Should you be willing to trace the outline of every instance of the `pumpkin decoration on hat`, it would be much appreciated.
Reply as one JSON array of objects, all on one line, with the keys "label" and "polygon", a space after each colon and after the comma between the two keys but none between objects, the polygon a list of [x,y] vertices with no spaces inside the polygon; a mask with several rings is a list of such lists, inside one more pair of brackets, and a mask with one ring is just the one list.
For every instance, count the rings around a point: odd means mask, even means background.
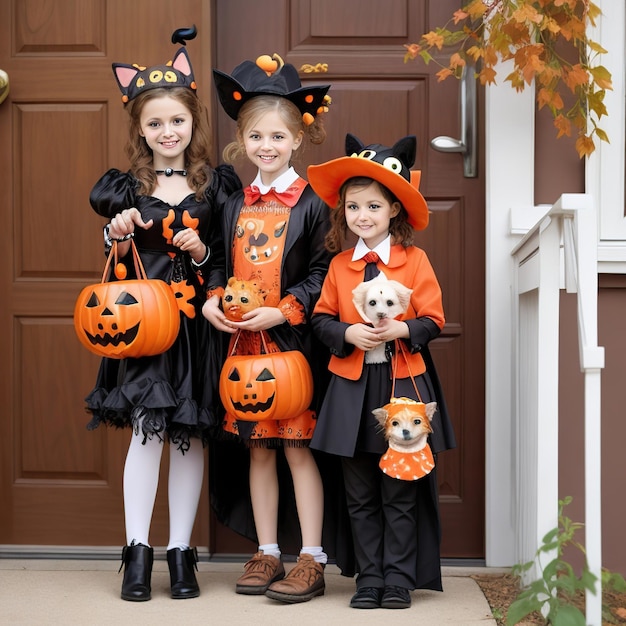
[{"label": "pumpkin decoration on hat", "polygon": [[[126,279],[126,267],[118,262],[117,241],[113,241],[113,247],[106,262],[101,283],[85,286],[76,300],[74,311],[74,325],[77,336],[82,345],[96,355],[116,359],[131,357],[135,358],[160,354],[170,348],[178,335],[180,324],[179,307],[171,287],[164,281],[157,279],[148,279],[132,239],[131,244],[137,279]],[[118,280],[107,282],[112,260],[115,264],[115,274]]]},{"label": "pumpkin decoration on hat", "polygon": [[303,87],[296,68],[282,59],[278,54],[259,56],[255,62],[248,60],[238,65],[230,75],[218,70],[213,70],[214,81],[221,104],[227,114],[233,119],[237,119],[241,108],[249,99],[263,95],[283,97],[292,102],[299,110],[306,125],[310,125],[318,114],[325,111],[331,99],[326,95],[331,85]]},{"label": "pumpkin decoration on hat", "polygon": [[408,136],[399,140],[391,147],[378,144],[365,145],[356,137],[348,132],[346,138],[345,147],[347,156],[339,158],[317,165],[312,165],[307,168],[307,175],[310,185],[319,197],[331,208],[337,208],[341,186],[349,179],[355,177],[367,177],[376,181],[390,190],[407,211],[409,224],[416,230],[422,230],[427,227],[429,220],[429,212],[427,204],[419,189],[421,171],[411,170],[416,158],[416,136]]}]

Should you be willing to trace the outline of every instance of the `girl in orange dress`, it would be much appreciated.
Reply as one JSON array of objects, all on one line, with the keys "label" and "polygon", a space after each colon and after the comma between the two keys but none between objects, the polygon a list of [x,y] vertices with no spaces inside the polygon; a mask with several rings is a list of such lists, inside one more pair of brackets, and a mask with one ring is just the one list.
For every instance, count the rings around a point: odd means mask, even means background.
[{"label": "girl in orange dress", "polygon": [[[426,202],[419,190],[419,173],[409,171],[415,160],[416,137],[405,137],[390,148],[379,144],[366,145],[352,135],[346,136],[346,156],[318,165],[310,166],[307,171],[312,187],[333,209],[327,246],[338,254],[333,258],[312,318],[314,331],[331,352],[329,367],[332,376],[321,408],[311,447],[341,458],[358,571],[356,591],[349,604],[356,609],[407,608],[411,605],[410,589],[421,588],[441,590],[440,539],[436,468],[418,480],[401,480],[383,473],[378,465],[388,446],[374,412],[390,402],[391,396],[438,403],[428,440],[435,454],[455,446],[454,434],[427,344],[438,336],[445,323],[440,286],[426,253],[413,244],[413,230],[425,229],[430,218]],[[396,281],[411,289],[409,308],[398,318],[385,318],[375,327],[364,323],[353,301],[353,290],[361,283],[377,277],[381,271],[389,281]],[[370,362],[365,357],[368,351],[384,346],[384,362]],[[359,238],[354,248],[340,251],[348,230]]]},{"label": "girl in orange dress", "polygon": [[[228,115],[237,121],[236,141],[226,147],[224,155],[226,162],[245,155],[259,170],[251,185],[230,197],[225,206],[223,223],[226,248],[226,270],[223,286],[229,277],[260,282],[266,291],[265,305],[245,314],[240,322],[228,320],[219,306],[223,289],[210,291],[202,312],[215,328],[231,335],[231,348],[237,335],[236,354],[261,355],[261,331],[267,340],[268,351],[300,350],[309,358],[312,352],[309,320],[331,258],[323,243],[329,226],[327,207],[291,166],[291,158],[307,139],[318,144],[326,137],[320,119],[328,86],[302,87],[296,69],[275,55],[275,60],[267,58],[241,63],[230,75],[214,70],[214,78],[221,103]],[[212,503],[220,519],[242,534],[257,539],[259,547],[236,584],[237,593],[266,596],[288,603],[302,602],[324,593],[324,565],[328,557],[322,548],[323,504],[324,496],[319,468],[308,446],[316,425],[313,408],[281,420],[245,421],[227,413],[221,428],[244,444],[249,451],[248,494],[227,468],[233,462],[226,442],[215,445],[212,456]],[[290,474],[302,541],[297,564],[285,578],[279,534],[279,503],[291,498],[291,484],[280,485],[278,466],[286,460]],[[242,508],[249,497],[252,506],[254,529],[244,515],[231,514]]]}]

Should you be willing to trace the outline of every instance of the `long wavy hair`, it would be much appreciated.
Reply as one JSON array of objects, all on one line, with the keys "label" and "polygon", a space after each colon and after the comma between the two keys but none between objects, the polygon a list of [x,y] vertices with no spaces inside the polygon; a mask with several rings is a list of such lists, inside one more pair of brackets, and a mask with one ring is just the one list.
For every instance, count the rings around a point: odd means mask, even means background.
[{"label": "long wavy hair", "polygon": [[145,104],[153,99],[166,96],[178,101],[188,109],[192,116],[192,137],[189,145],[185,151],[185,167],[191,188],[194,189],[196,198],[200,200],[211,180],[210,152],[211,148],[211,134],[207,109],[193,91],[188,88],[178,87],[151,89],[139,95],[127,105],[130,118],[129,137],[125,150],[130,163],[130,171],[139,182],[141,195],[151,195],[156,187],[157,177],[153,164],[153,154],[145,139],[140,133],[140,118]]},{"label": "long wavy hair", "polygon": [[401,208],[398,214],[390,220],[389,230],[394,244],[400,244],[406,248],[414,244],[414,231],[408,221],[408,213],[402,204],[388,188],[372,178],[366,177],[352,177],[343,183],[340,189],[337,205],[331,212],[330,216],[331,226],[325,238],[325,246],[331,252],[335,253],[342,250],[342,246],[347,237],[348,227],[345,215],[345,198],[348,190],[355,188],[360,189],[365,189],[373,183],[377,185],[384,198],[391,204],[397,202]]},{"label": "long wavy hair", "polygon": [[[251,128],[265,115],[276,111],[290,132],[296,138],[301,131],[314,145],[320,144],[326,139],[326,134],[320,114],[315,117],[313,122],[308,126],[304,124],[300,111],[292,102],[279,96],[270,96],[265,95],[254,97],[246,102],[240,109],[237,121],[236,139],[225,147],[223,151],[224,161],[231,164],[246,156],[245,148],[243,139],[247,131]],[[303,142],[298,153],[305,147]]]}]

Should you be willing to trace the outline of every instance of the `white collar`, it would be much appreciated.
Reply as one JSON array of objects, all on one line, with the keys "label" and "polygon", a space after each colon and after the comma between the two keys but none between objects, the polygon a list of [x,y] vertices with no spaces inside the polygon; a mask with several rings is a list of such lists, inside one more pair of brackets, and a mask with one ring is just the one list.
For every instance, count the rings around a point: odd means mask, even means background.
[{"label": "white collar", "polygon": [[257,187],[262,194],[266,194],[273,188],[276,192],[281,193],[290,187],[299,177],[299,176],[292,166],[288,170],[275,179],[270,186],[263,184],[260,171],[257,172],[257,175],[252,183],[252,185]]},{"label": "white collar", "polygon": [[[375,247],[372,251],[376,252],[382,262],[386,265],[388,265],[390,257],[391,239],[391,234],[388,237]],[[352,260],[354,261],[360,259],[366,254],[371,251],[360,237],[353,251]]]}]

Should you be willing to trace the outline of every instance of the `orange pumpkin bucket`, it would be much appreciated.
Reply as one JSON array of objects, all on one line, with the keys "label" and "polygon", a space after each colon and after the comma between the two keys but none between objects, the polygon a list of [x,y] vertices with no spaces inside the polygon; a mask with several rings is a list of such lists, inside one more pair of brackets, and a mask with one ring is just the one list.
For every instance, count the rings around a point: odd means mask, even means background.
[{"label": "orange pumpkin bucket", "polygon": [[310,367],[304,355],[298,351],[272,352],[268,353],[263,332],[261,333],[265,354],[255,355],[234,355],[239,334],[235,340],[230,356],[226,359],[221,371],[219,389],[221,401],[228,413],[243,421],[281,420],[298,416],[309,408],[313,395],[313,379]]},{"label": "orange pumpkin bucket", "polygon": [[[78,296],[74,310],[74,325],[77,336],[82,345],[96,355],[117,359],[157,355],[170,348],[178,335],[180,324],[180,311],[173,291],[167,283],[159,279],[148,279],[134,242],[131,238],[131,247],[137,279],[124,280],[126,267],[118,263],[117,241],[113,241],[113,247],[106,262],[101,283],[86,286]],[[115,261],[115,274],[120,280],[107,282],[112,259]]]}]

